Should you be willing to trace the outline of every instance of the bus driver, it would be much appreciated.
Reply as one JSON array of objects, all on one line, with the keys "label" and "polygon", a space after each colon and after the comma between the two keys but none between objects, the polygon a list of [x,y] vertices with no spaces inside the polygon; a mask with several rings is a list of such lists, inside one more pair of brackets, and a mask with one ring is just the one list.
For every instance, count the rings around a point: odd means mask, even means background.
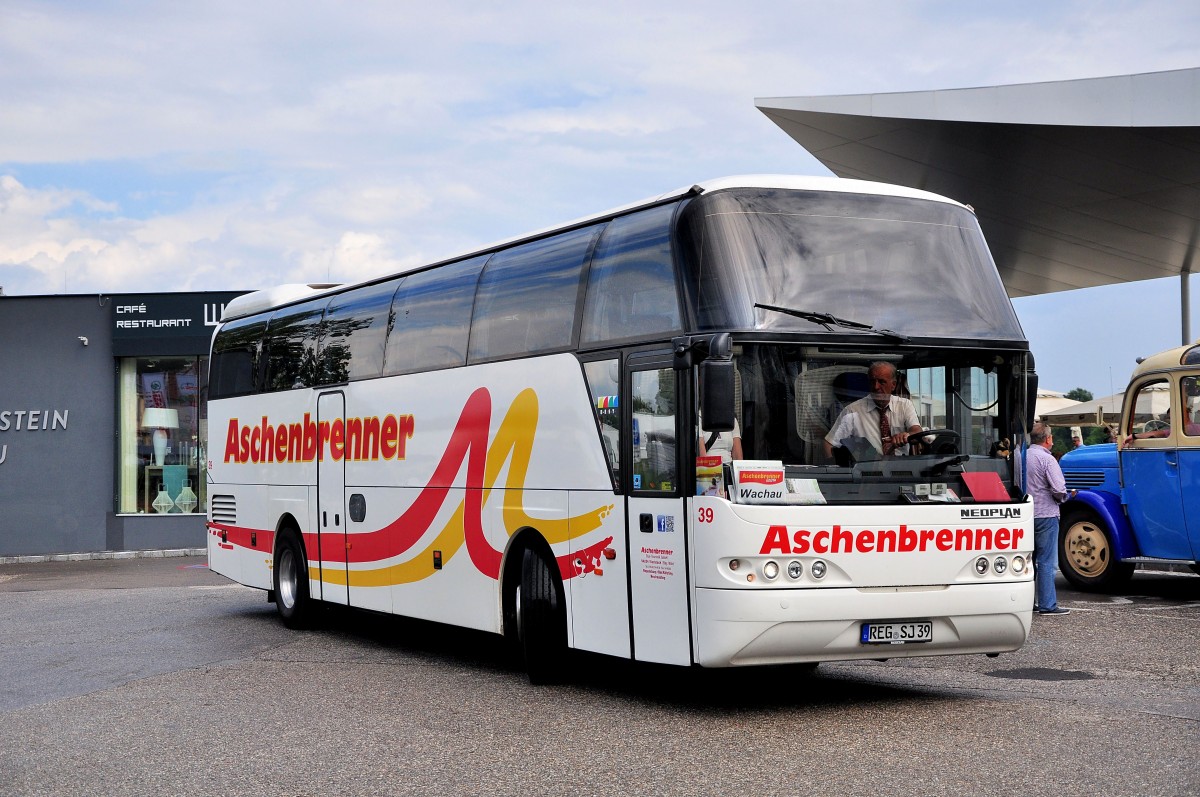
[{"label": "bus driver", "polygon": [[856,454],[861,451],[869,455],[872,448],[878,457],[908,454],[907,438],[910,434],[922,431],[914,406],[909,399],[893,395],[897,385],[897,372],[894,363],[880,361],[872,364],[868,371],[869,394],[845,407],[825,438],[824,449],[827,458],[832,458],[834,447],[848,447]]}]

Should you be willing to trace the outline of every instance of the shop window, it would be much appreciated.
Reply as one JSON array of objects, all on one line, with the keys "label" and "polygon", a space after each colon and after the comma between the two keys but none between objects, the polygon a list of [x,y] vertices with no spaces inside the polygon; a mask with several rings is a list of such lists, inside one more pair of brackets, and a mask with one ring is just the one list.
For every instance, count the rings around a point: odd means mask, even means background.
[{"label": "shop window", "polygon": [[123,358],[119,365],[118,408],[118,513],[187,514],[205,512],[205,486],[202,477],[205,455],[201,445],[205,420],[201,415],[200,375],[207,366],[207,357],[164,357],[160,358]]}]

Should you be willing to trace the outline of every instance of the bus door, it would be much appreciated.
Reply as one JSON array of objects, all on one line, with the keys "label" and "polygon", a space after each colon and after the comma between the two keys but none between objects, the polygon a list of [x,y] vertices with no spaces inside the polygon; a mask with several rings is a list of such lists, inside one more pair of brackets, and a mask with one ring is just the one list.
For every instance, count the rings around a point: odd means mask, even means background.
[{"label": "bus door", "polygon": [[[348,572],[346,568],[347,549],[345,501],[345,466],[343,458],[334,458],[331,451],[332,446],[318,445],[317,490],[318,558],[321,563],[322,598],[326,601],[343,604],[349,604]],[[318,429],[325,423],[345,420],[345,396],[340,391],[319,395],[317,406]],[[310,559],[314,552],[309,551]]]},{"label": "bus door", "polygon": [[681,481],[680,448],[690,450],[679,422],[680,372],[673,370],[670,358],[660,361],[641,361],[631,366],[626,384],[631,425],[625,461],[629,462],[627,517],[628,558],[634,656],[635,660],[685,665],[692,663],[689,615],[689,576],[687,568],[685,486]]}]

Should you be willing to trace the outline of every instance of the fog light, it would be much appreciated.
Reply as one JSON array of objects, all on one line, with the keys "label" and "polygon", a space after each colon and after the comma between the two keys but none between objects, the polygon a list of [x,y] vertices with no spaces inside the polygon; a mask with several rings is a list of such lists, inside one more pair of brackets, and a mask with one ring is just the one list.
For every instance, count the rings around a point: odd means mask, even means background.
[{"label": "fog light", "polygon": [[1013,558],[1012,563],[1012,570],[1016,575],[1024,572],[1026,564],[1025,557],[1018,555]]},{"label": "fog light", "polygon": [[791,579],[796,580],[800,579],[803,573],[803,568],[801,563],[797,561],[793,561],[788,564],[788,570],[787,568],[788,575]]},{"label": "fog light", "polygon": [[810,567],[810,571],[814,579],[821,579],[826,573],[826,564],[821,560],[815,560]]},{"label": "fog light", "polygon": [[728,565],[731,571],[737,571],[740,566],[740,561],[737,559],[731,559]]},{"label": "fog light", "polygon": [[763,567],[763,575],[768,580],[773,580],[778,577],[780,570],[778,563],[774,561],[768,561]]},{"label": "fog light", "polygon": [[997,557],[993,563],[993,567],[996,573],[1000,575],[1006,572],[1008,564],[1006,559],[1002,557]]},{"label": "fog light", "polygon": [[975,569],[978,575],[983,575],[987,574],[990,565],[987,559],[982,556],[975,561]]}]

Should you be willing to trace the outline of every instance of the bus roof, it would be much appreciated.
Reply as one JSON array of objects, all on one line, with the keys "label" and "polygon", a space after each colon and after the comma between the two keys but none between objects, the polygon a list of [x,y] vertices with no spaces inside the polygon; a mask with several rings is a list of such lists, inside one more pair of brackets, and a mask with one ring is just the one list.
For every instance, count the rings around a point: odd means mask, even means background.
[{"label": "bus roof", "polygon": [[498,241],[472,250],[386,275],[377,276],[357,283],[337,284],[285,284],[247,294],[236,298],[227,304],[222,315],[223,322],[307,299],[332,290],[368,284],[424,269],[432,265],[456,261],[547,235],[551,233],[596,222],[691,195],[698,195],[733,188],[771,188],[890,196],[940,202],[972,209],[941,195],[908,187],[875,182],[828,176],[768,175],[732,176],[708,180],[560,224]]}]

